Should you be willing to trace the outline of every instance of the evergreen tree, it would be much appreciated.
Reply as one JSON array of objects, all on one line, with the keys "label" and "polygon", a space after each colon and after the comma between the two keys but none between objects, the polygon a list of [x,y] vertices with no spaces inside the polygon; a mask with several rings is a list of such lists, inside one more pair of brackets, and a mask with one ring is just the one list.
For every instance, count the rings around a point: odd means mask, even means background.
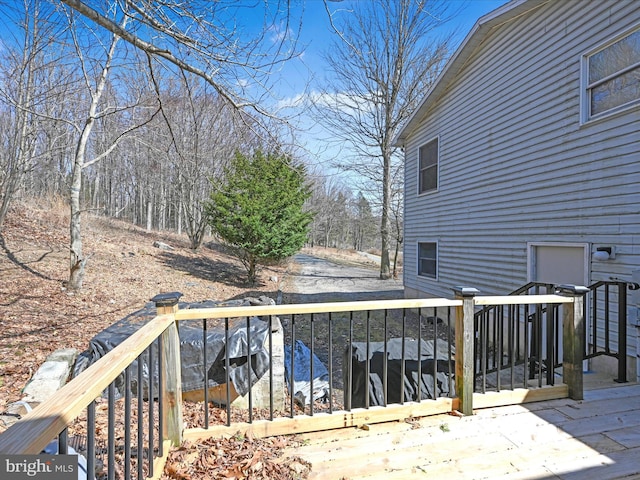
[{"label": "evergreen tree", "polygon": [[302,208],[311,194],[306,179],[306,170],[287,155],[258,152],[250,156],[237,152],[234,159],[226,169],[224,177],[219,180],[211,179],[214,189],[206,208],[212,229],[224,242],[230,245],[247,270],[249,282],[255,283],[258,264],[266,264],[286,258],[300,250],[306,241],[312,214]]}]

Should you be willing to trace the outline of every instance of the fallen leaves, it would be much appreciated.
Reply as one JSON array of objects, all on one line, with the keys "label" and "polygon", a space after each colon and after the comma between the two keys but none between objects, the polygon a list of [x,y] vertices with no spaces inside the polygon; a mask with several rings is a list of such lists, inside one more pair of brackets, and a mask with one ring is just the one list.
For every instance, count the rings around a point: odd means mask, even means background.
[{"label": "fallen leaves", "polygon": [[[16,203],[7,216],[0,238],[0,407],[22,399],[21,391],[32,375],[51,353],[60,348],[75,348],[82,352],[87,348],[92,337],[118,320],[143,307],[158,293],[176,291],[183,292],[182,301],[191,302],[265,295],[276,298],[278,284],[267,280],[271,276],[284,277],[286,266],[274,266],[262,272],[262,282],[248,289],[242,276],[242,267],[236,259],[211,248],[203,247],[195,252],[190,249],[185,235],[179,236],[170,232],[149,232],[125,222],[87,215],[83,216],[83,238],[85,255],[89,258],[82,292],[67,291],[64,286],[69,267],[68,212],[60,206],[53,210],[29,204]],[[169,254],[152,246],[155,239],[171,244],[175,249]]]},{"label": "fallen leaves", "polygon": [[[68,218],[65,211],[50,211],[26,204],[15,204],[4,225],[0,253],[0,408],[3,412],[7,405],[22,398],[21,390],[49,354],[60,348],[86,349],[93,336],[124,316],[141,308],[157,293],[180,290],[183,301],[221,300],[264,295],[275,297],[279,285],[268,278],[284,278],[287,266],[273,266],[262,272],[263,282],[249,288],[243,282],[241,264],[220,251],[204,247],[196,252],[190,250],[186,237],[164,232],[148,232],[127,223],[86,215],[83,219],[85,253],[89,256],[83,290],[79,292],[65,291],[64,282],[68,273]],[[162,478],[203,480],[216,478],[243,479],[305,479],[309,468],[301,461],[282,457],[283,449],[294,440],[286,438],[252,439],[237,436],[230,439],[215,439],[185,444],[171,453]],[[102,448],[107,432],[103,399],[98,399],[96,429],[98,447]],[[86,417],[77,419],[70,429],[70,436],[86,437]],[[185,408],[186,423],[201,423],[202,409]],[[226,411],[212,408],[211,423],[226,422]],[[176,248],[169,254],[151,246],[157,238]],[[118,446],[123,442],[122,420],[115,430]],[[243,414],[234,412],[231,419],[241,419]],[[123,472],[117,469],[115,478],[122,478]]]},{"label": "fallen leaves", "polygon": [[213,438],[196,442],[184,442],[181,447],[172,451],[169,455],[163,478],[175,480],[198,480],[219,479],[242,480],[246,479],[259,480],[279,480],[299,478],[307,478],[309,471],[309,464],[296,457],[283,457],[282,453],[285,447],[298,444],[294,437],[276,437],[261,439],[253,439],[236,435],[230,438]]}]

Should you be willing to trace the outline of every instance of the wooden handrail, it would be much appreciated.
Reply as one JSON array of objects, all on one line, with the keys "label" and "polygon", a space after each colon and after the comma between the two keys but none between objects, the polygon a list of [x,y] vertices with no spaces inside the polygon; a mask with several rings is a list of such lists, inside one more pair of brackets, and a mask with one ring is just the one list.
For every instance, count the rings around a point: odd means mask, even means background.
[{"label": "wooden handrail", "polygon": [[192,320],[222,318],[229,318],[264,315],[282,315],[339,312],[412,308],[447,307],[447,306],[456,307],[462,304],[460,300],[452,300],[439,298],[431,299],[410,299],[345,302],[274,305],[234,306],[179,310],[175,315],[175,320]]},{"label": "wooden handrail", "polygon": [[157,316],[120,344],[119,348],[108,353],[70,382],[57,391],[50,401],[39,405],[0,435],[0,454],[37,454],[79,415],[85,407],[98,397],[109,384],[115,379],[159,336],[174,323],[174,318],[169,315]]},{"label": "wooden handrail", "polygon": [[475,297],[475,306],[486,305],[512,305],[535,304],[550,304],[573,303],[575,298],[558,295],[550,294],[542,295],[504,296],[479,296]]}]

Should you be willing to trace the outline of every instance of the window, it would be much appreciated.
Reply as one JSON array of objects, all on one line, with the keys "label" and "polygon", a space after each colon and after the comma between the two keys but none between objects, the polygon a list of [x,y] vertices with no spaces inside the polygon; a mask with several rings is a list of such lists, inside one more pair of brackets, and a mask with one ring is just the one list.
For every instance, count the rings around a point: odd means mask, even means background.
[{"label": "window", "polygon": [[438,158],[439,154],[438,141],[437,137],[419,148],[419,185],[418,194],[438,189]]},{"label": "window", "polygon": [[418,275],[421,276],[433,278],[437,278],[437,244],[434,242],[430,242],[426,243],[418,243]]},{"label": "window", "polygon": [[640,102],[640,27],[609,43],[584,57],[583,62],[583,81],[585,85],[583,92],[583,121],[608,113],[620,110]]}]

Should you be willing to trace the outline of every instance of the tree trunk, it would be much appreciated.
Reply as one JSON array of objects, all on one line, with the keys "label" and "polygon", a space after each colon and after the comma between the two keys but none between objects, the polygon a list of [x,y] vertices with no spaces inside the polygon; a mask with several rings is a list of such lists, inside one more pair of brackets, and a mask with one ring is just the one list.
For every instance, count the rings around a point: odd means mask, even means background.
[{"label": "tree trunk", "polygon": [[86,122],[77,146],[72,172],[72,180],[70,190],[70,272],[67,287],[72,290],[80,290],[82,287],[85,269],[86,260],[83,255],[83,246],[81,232],[81,214],[80,197],[82,186],[82,171],[85,161],[85,153],[88,141],[94,122],[94,118],[92,114],[95,110],[92,103],[90,115]]},{"label": "tree trunk", "polygon": [[248,280],[251,285],[255,284],[256,282],[256,278],[257,274],[256,269],[256,260],[255,256],[251,255],[250,254],[248,261]]},{"label": "tree trunk", "polygon": [[396,279],[398,278],[398,273],[397,269],[398,263],[399,251],[401,243],[402,242],[398,241],[397,240],[394,253],[393,272],[393,278]]},{"label": "tree trunk", "polygon": [[118,38],[114,35],[99,79],[97,83],[95,92],[92,92],[88,115],[78,141],[71,175],[72,179],[70,189],[70,272],[67,287],[72,290],[81,290],[85,271],[86,260],[83,255],[83,246],[81,232],[81,207],[80,202],[82,187],[82,171],[86,163],[86,153],[91,133],[96,119],[99,103],[105,88],[112,60],[114,56]]},{"label": "tree trunk", "polygon": [[182,234],[182,205],[180,200],[178,200],[178,206],[176,210],[177,222],[177,234],[180,235]]},{"label": "tree trunk", "polygon": [[[33,129],[33,120],[27,111],[33,108],[32,103],[34,85],[35,51],[39,50],[38,33],[38,20],[36,12],[33,19],[33,30],[26,30],[22,54],[22,64],[18,66],[24,73],[19,76],[17,107],[15,107],[15,122],[12,133],[13,143],[8,153],[7,162],[0,162],[0,166],[6,169],[4,175],[0,175],[0,179],[4,179],[0,183],[0,233],[12,200],[18,190],[34,149],[34,142],[29,140],[33,135],[29,128]],[[29,13],[25,13],[25,25],[30,25]]]},{"label": "tree trunk", "polygon": [[391,278],[390,267],[390,259],[389,250],[390,244],[389,221],[389,217],[391,198],[391,183],[390,179],[391,161],[390,154],[386,153],[383,160],[384,164],[383,169],[383,196],[381,222],[381,252],[380,279],[386,280]]},{"label": "tree trunk", "polygon": [[146,230],[147,232],[151,232],[152,228],[152,217],[153,205],[151,199],[151,195],[147,202],[146,224]]}]

